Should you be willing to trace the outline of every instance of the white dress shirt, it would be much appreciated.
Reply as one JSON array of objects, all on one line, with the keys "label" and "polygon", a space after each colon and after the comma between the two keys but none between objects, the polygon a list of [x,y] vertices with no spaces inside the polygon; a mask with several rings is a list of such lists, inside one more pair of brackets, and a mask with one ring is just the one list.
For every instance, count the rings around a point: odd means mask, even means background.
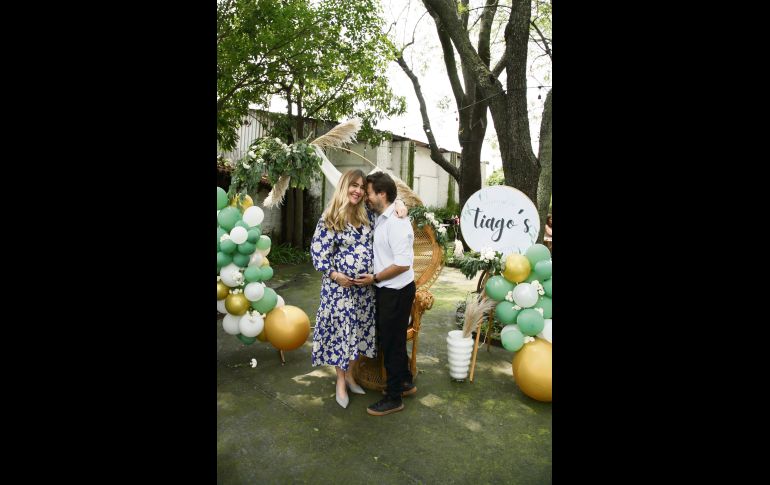
[{"label": "white dress shirt", "polygon": [[414,272],[413,268],[414,254],[413,246],[414,242],[414,236],[411,221],[407,218],[398,218],[394,213],[395,205],[391,203],[375,221],[374,240],[373,244],[374,254],[374,275],[394,264],[398,266],[409,266],[408,270],[390,279],[374,283],[378,287],[385,287],[395,289],[400,289],[414,281]]}]

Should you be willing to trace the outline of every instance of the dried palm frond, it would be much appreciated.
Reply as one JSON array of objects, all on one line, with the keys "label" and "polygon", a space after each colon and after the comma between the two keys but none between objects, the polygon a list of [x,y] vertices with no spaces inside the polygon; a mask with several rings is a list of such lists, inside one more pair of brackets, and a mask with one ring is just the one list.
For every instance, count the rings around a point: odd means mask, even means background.
[{"label": "dried palm frond", "polygon": [[481,324],[489,314],[490,312],[494,310],[497,303],[496,301],[481,295],[477,297],[472,295],[467,303],[464,316],[463,335],[464,338],[470,337],[473,331],[477,331]]},{"label": "dried palm frond", "polygon": [[424,205],[423,201],[419,198],[415,192],[404,182],[399,178],[389,171],[389,173],[396,183],[398,196],[402,199],[407,207],[410,208],[416,207]]},{"label": "dried palm frond", "polygon": [[340,147],[346,144],[351,143],[356,141],[356,135],[361,126],[361,121],[358,119],[351,119],[331,129],[330,131],[310,142],[312,144],[322,148],[333,147]]},{"label": "dried palm frond", "polygon": [[263,206],[267,208],[272,208],[280,205],[283,201],[286,192],[289,186],[290,177],[285,175],[280,177],[278,181],[274,186],[263,202]]},{"label": "dried palm frond", "polygon": [[403,200],[406,206],[410,209],[414,207],[423,206],[424,204],[414,191],[390,169],[386,169],[384,170],[377,166],[369,173],[373,173],[382,171],[388,174],[395,182],[397,189],[397,196]]}]

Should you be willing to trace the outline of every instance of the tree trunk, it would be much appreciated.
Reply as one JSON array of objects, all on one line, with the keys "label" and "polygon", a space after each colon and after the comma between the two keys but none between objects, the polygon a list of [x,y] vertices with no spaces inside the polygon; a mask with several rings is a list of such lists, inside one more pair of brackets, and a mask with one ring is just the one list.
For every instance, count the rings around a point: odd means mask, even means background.
[{"label": "tree trunk", "polygon": [[506,42],[512,45],[511,54],[506,66],[507,80],[506,106],[509,116],[508,130],[505,134],[511,142],[506,154],[502,156],[506,183],[524,192],[533,203],[537,205],[537,188],[540,172],[540,166],[532,149],[527,102],[526,60],[530,33],[531,0],[518,0],[513,2],[511,15],[506,34]]},{"label": "tree trunk", "polygon": [[292,246],[298,249],[303,249],[303,206],[304,208],[303,199],[303,190],[296,188],[293,191],[294,202],[293,223],[294,228],[293,231]]},{"label": "tree trunk", "polygon": [[[461,154],[462,159],[459,186],[459,202],[461,209],[470,196],[481,189],[482,184],[481,177],[481,153],[486,127],[486,112],[482,118],[473,118],[472,122],[476,124],[469,131],[470,136],[461,141],[462,145]],[[484,113],[486,110],[486,106],[484,106]]]},{"label": "tree trunk", "polygon": [[507,75],[505,91],[500,82],[475,50],[458,16],[453,2],[447,2],[440,0],[423,0],[442,22],[442,26],[450,37],[467,71],[473,75],[480,96],[487,101],[496,130],[499,142],[506,184],[521,190],[536,204],[537,198],[537,187],[540,171],[540,166],[532,150],[529,129],[526,95],[526,68],[531,10],[531,0],[514,0],[505,33],[506,47],[505,69]]},{"label": "tree trunk", "polygon": [[552,132],[551,128],[552,112],[551,90],[548,91],[544,105],[541,125],[539,147],[539,154],[538,158],[541,166],[541,172],[539,178],[537,193],[537,206],[541,224],[541,229],[537,242],[542,243],[545,232],[545,227],[551,198],[552,188]]},{"label": "tree trunk", "polygon": [[286,203],[283,212],[283,235],[284,233],[283,241],[289,244],[291,244],[294,238],[294,229],[293,218],[295,209],[294,208],[295,203],[293,193],[295,189],[288,188],[285,197]]}]

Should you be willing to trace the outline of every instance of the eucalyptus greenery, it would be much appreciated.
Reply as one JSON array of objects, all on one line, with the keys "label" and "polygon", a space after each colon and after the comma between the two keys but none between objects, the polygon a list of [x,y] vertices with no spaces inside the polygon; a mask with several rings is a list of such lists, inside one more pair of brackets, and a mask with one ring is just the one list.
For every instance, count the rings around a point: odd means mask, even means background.
[{"label": "eucalyptus greenery", "polygon": [[281,176],[290,176],[290,187],[303,189],[309,186],[313,176],[320,174],[321,159],[307,140],[301,140],[288,146],[278,138],[260,138],[253,142],[246,157],[236,163],[231,175],[231,183],[228,194],[231,198],[237,193],[256,193],[261,179],[264,175],[270,185],[275,185]]}]

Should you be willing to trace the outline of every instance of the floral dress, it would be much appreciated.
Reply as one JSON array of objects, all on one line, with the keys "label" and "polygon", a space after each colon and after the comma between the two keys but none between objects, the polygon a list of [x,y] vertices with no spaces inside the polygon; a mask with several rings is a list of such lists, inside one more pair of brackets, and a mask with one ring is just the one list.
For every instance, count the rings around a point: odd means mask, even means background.
[{"label": "floral dress", "polygon": [[367,210],[370,226],[362,225],[358,230],[350,224],[341,232],[328,229],[325,225],[323,219],[319,220],[311,244],[311,256],[314,267],[323,274],[319,305],[316,316],[313,338],[312,365],[332,365],[347,370],[351,361],[362,355],[372,358],[376,356],[375,327],[375,298],[373,285],[344,288],[329,278],[333,270],[352,277],[373,273],[373,242],[374,214]]}]

